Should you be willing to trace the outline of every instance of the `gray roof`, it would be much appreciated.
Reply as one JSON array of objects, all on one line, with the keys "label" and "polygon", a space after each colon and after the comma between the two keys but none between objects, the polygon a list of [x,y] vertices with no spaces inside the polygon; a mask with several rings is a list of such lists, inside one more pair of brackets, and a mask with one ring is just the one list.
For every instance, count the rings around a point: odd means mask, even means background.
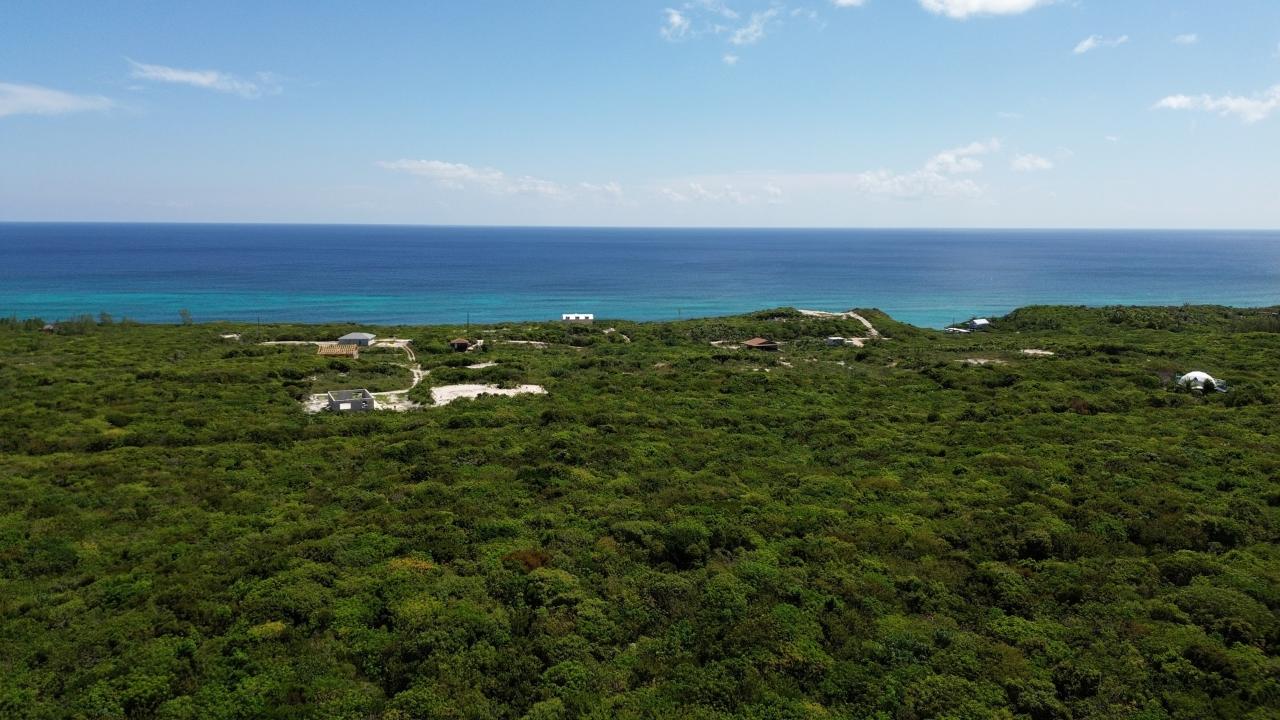
[{"label": "gray roof", "polygon": [[339,340],[373,340],[377,337],[375,334],[363,332],[352,332],[340,337]]}]

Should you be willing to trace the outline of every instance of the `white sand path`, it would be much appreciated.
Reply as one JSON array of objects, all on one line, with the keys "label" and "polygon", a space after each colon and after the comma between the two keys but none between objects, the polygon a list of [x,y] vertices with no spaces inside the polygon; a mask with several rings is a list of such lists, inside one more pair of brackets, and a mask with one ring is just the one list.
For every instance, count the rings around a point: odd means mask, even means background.
[{"label": "white sand path", "polygon": [[[373,343],[370,347],[398,349],[404,351],[410,364],[400,365],[411,371],[411,383],[409,387],[391,391],[373,392],[377,409],[405,412],[422,406],[408,398],[408,393],[418,385],[430,372],[422,369],[411,346],[411,340],[399,338],[384,338]],[[308,413],[319,413],[328,407],[328,394],[314,394],[303,400],[304,411]],[[329,346],[337,344],[336,341],[265,341],[261,345],[306,345]]]},{"label": "white sand path", "polygon": [[807,316],[816,317],[835,318],[854,319],[861,323],[867,330],[870,339],[877,339],[881,338],[881,334],[867,319],[860,315],[851,311],[840,313],[835,313],[823,311],[799,309],[800,313]]}]

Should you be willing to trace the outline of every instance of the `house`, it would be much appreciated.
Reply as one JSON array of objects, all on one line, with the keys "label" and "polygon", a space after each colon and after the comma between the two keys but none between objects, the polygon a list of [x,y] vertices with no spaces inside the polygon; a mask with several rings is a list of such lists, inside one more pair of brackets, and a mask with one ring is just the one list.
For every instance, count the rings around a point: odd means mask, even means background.
[{"label": "house", "polygon": [[1219,392],[1227,392],[1227,383],[1223,380],[1214,378],[1207,373],[1200,371],[1192,371],[1178,378],[1177,383],[1179,386],[1201,391],[1208,390],[1215,390]]},{"label": "house", "polygon": [[778,343],[761,337],[755,337],[743,343],[744,347],[751,349],[765,351],[777,351],[779,348]]},{"label": "house", "polygon": [[50,323],[45,325],[41,328],[41,332],[48,333],[52,333],[56,332],[57,328],[55,324]]},{"label": "house", "polygon": [[365,347],[370,346],[376,338],[374,334],[362,332],[352,332],[340,337],[337,342],[344,345],[353,345]]},{"label": "house", "polygon": [[847,342],[845,338],[840,336],[832,336],[825,339],[828,346],[835,347],[844,346]]},{"label": "house", "polygon": [[331,391],[327,393],[328,403],[328,409],[337,412],[368,411],[376,409],[376,401],[373,395],[366,389],[358,389],[354,390],[343,390]]},{"label": "house", "polygon": [[466,352],[472,348],[472,344],[467,338],[455,338],[448,343],[455,352]]},{"label": "house", "polygon": [[966,322],[966,327],[972,331],[980,331],[991,330],[992,324],[989,319],[983,318],[976,318]]},{"label": "house", "polygon": [[323,344],[318,347],[317,355],[327,357],[347,357],[353,359],[359,359],[359,345],[335,344]]},{"label": "house", "polygon": [[587,313],[566,313],[562,315],[562,322],[568,323],[585,324],[592,324],[594,321],[594,315]]},{"label": "house", "polygon": [[968,334],[972,332],[971,330],[963,328],[957,327],[947,327],[944,332],[951,334]]}]

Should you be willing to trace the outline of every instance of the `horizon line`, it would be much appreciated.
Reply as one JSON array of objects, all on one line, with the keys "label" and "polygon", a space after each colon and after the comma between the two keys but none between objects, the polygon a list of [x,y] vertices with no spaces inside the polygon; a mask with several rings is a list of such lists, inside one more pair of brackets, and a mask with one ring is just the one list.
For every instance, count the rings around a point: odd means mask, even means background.
[{"label": "horizon line", "polygon": [[1280,227],[1208,227],[1100,226],[831,226],[675,225],[594,225],[439,223],[355,222],[159,220],[0,220],[0,225],[146,225],[225,226],[259,227],[264,226],[426,228],[459,229],[538,229],[561,230],[725,230],[752,231],[879,231],[998,232],[1117,232],[1122,231],[1147,232],[1280,232]]}]

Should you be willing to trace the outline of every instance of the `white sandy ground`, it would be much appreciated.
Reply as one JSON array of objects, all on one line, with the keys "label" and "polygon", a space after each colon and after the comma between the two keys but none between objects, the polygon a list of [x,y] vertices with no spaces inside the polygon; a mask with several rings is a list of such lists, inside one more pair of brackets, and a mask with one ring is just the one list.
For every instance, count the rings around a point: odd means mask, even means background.
[{"label": "white sandy ground", "polygon": [[484,395],[494,395],[511,396],[523,394],[546,394],[545,388],[538,385],[520,385],[514,388],[507,389],[492,385],[472,384],[458,384],[434,387],[431,389],[432,397],[436,405],[446,405],[456,400],[474,398]]},{"label": "white sandy ground", "polygon": [[[408,398],[407,393],[418,385],[429,372],[422,369],[411,346],[412,340],[392,337],[379,339],[373,343],[371,347],[399,349],[405,353],[410,364],[402,365],[411,371],[412,379],[411,385],[407,388],[391,391],[371,393],[375,398],[376,406],[378,410],[407,411],[421,406]],[[328,404],[327,394],[314,394],[303,400],[304,411],[308,413],[317,413],[326,409]],[[262,345],[306,345],[327,346],[336,344],[336,341],[266,341]]]},{"label": "white sandy ground", "polygon": [[1037,357],[1051,357],[1055,355],[1055,353],[1051,351],[1040,349],[1024,349],[1020,352],[1025,355]]},{"label": "white sandy ground", "polygon": [[841,318],[853,319],[858,321],[866,327],[870,339],[878,339],[882,336],[867,319],[854,312],[836,313],[822,311],[799,309],[800,313],[807,316],[818,317]]},{"label": "white sandy ground", "polygon": [[986,365],[1004,365],[1008,364],[1006,361],[998,359],[982,358],[968,358],[963,360],[965,364],[977,366]]},{"label": "white sandy ground", "polygon": [[[854,319],[864,325],[868,333],[868,338],[844,338],[846,346],[862,347],[870,340],[877,340],[882,338],[880,332],[866,319],[855,312],[835,313],[823,311],[799,309],[800,314],[812,317],[835,318]],[[727,340],[710,341],[710,345],[717,347],[736,346],[742,345],[738,342]]]},{"label": "white sandy ground", "polygon": [[512,340],[504,340],[503,342],[510,344],[516,344],[527,345],[541,349],[547,347],[547,343],[538,341]]},{"label": "white sandy ground", "polygon": [[[413,373],[410,387],[398,390],[372,393],[376,402],[376,409],[403,412],[423,407],[408,398],[409,391],[416,387],[430,372],[422,369],[410,344],[411,340],[396,338],[385,338],[374,342],[373,347],[397,348],[404,351],[411,365],[403,365]],[[492,385],[472,384],[457,384],[432,388],[432,397],[435,405],[445,405],[456,400],[489,395],[512,396],[523,394],[546,394],[546,390],[540,385],[520,385],[515,388],[507,389]],[[304,411],[308,413],[320,413],[328,407],[327,394],[314,394],[303,400]],[[333,345],[334,341],[273,341],[261,343],[267,345]],[[495,366],[497,362],[482,362],[467,366],[472,369],[480,369]],[[515,343],[546,347],[545,343],[530,341],[507,341]]]}]

